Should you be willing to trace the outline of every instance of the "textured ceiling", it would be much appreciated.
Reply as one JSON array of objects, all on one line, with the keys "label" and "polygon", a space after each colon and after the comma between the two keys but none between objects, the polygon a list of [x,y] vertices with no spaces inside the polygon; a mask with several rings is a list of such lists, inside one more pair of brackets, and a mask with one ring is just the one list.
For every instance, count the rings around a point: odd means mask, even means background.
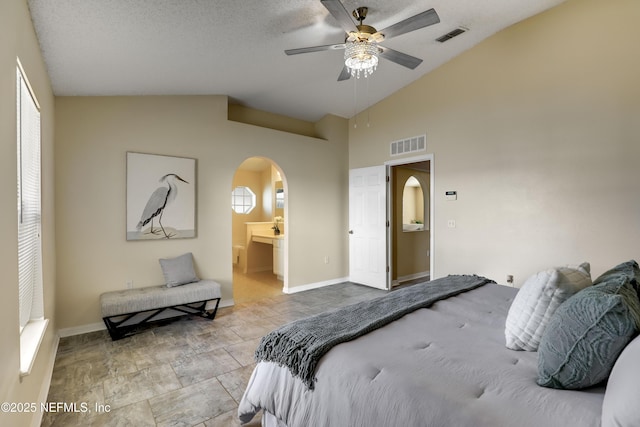
[{"label": "textured ceiling", "polygon": [[[349,117],[384,98],[500,30],[558,4],[565,0],[343,0],[348,12],[360,6],[370,7],[365,23],[380,29],[434,7],[442,22],[387,40],[383,45],[425,60],[414,71],[382,59],[375,74],[368,79],[336,81],[343,65],[343,50],[336,50],[286,56],[283,50],[344,42],[344,31],[318,0],[27,0],[55,94],[60,96],[105,95],[180,95],[203,94],[228,95],[233,103],[313,122],[328,114]],[[460,26],[470,30],[444,44],[434,39]]]}]

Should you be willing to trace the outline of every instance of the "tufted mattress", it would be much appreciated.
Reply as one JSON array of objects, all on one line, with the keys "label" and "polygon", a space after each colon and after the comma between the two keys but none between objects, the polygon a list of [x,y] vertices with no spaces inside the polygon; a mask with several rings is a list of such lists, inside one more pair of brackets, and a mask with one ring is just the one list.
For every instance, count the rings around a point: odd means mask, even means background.
[{"label": "tufted mattress", "polygon": [[437,302],[429,308],[419,309],[385,326],[352,341],[337,345],[323,357],[317,367],[315,390],[309,390],[300,379],[292,377],[288,370],[272,362],[261,362],[256,366],[239,406],[238,415],[244,423],[249,422],[258,411],[264,410],[263,424],[276,426],[368,426],[501,427],[505,426],[534,427],[600,426],[604,387],[578,391],[569,391],[544,388],[537,385],[537,353],[510,350],[505,347],[505,319],[517,289],[491,284]]}]

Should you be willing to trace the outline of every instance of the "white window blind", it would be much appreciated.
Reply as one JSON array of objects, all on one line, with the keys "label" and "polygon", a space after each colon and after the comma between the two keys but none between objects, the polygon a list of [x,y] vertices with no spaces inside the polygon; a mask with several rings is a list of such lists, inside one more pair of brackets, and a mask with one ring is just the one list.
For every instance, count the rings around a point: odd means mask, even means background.
[{"label": "white window blind", "polygon": [[31,91],[27,80],[18,65],[17,72],[17,143],[18,162],[17,166],[18,174],[17,185],[18,207],[18,272],[20,332],[30,320],[42,320],[44,315],[43,298],[41,238],[41,180],[40,176],[41,166],[40,148],[41,144],[40,123],[40,114],[37,102]]}]

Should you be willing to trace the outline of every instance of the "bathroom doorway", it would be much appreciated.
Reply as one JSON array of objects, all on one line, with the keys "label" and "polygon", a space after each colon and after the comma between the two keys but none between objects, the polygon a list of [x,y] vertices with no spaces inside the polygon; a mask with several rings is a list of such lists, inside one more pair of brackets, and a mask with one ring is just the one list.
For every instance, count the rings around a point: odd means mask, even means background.
[{"label": "bathroom doorway", "polygon": [[418,161],[396,164],[390,168],[392,186],[391,195],[391,215],[392,219],[390,252],[391,258],[391,283],[392,287],[417,281],[430,280],[431,252],[431,229],[430,225],[431,201],[431,160]]},{"label": "bathroom doorway", "polygon": [[231,191],[232,197],[232,240],[233,288],[234,302],[237,304],[281,295],[287,279],[286,262],[287,185],[283,172],[271,159],[260,157],[251,157],[241,163],[234,174]]}]

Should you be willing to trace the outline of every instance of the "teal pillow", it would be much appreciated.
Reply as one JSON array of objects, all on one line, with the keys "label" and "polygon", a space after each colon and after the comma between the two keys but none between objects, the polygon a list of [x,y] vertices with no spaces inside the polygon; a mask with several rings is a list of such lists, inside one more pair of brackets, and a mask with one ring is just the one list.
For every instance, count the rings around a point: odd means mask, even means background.
[{"label": "teal pillow", "polygon": [[594,285],[605,282],[613,278],[620,277],[627,277],[635,286],[640,280],[640,268],[635,260],[631,260],[620,264],[607,271],[599,276],[593,283]]},{"label": "teal pillow", "polygon": [[561,389],[580,389],[598,384],[608,377],[617,358],[627,344],[640,328],[640,303],[635,287],[636,281],[625,274],[616,274],[602,280],[598,284],[580,291],[561,304],[552,317],[542,337],[538,350],[538,385]]}]

